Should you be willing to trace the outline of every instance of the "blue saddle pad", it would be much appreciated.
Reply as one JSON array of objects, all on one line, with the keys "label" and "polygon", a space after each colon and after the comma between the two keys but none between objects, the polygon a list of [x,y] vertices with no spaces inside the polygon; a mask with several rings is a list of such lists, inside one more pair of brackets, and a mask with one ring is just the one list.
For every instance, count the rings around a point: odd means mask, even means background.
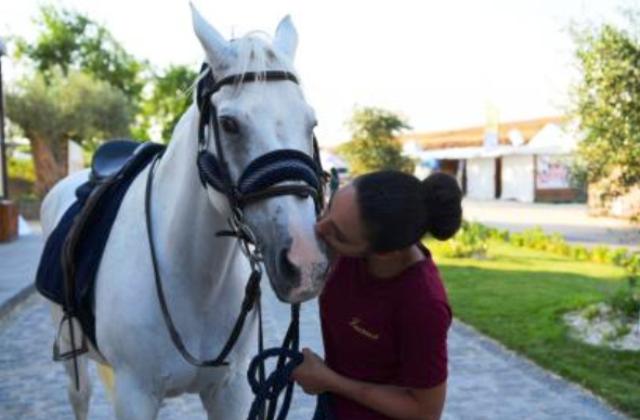
[{"label": "blue saddle pad", "polygon": [[[139,149],[124,166],[97,203],[94,209],[88,217],[86,228],[81,234],[73,255],[75,267],[75,289],[73,293],[76,316],[81,324],[84,334],[96,348],[94,305],[94,289],[95,279],[110,232],[125,194],[135,178],[147,165],[156,154],[164,150],[165,146],[157,144],[149,143]],[[76,189],[76,201],[71,205],[47,240],[40,261],[36,277],[36,288],[44,297],[66,308],[62,253],[64,243],[76,217],[81,211],[91,193],[98,185],[92,181],[88,181]]]}]

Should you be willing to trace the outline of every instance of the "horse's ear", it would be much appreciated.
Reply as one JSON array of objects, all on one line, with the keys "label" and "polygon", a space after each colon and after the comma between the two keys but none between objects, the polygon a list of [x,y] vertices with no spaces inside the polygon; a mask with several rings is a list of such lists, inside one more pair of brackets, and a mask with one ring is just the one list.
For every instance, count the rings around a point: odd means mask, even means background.
[{"label": "horse's ear", "polygon": [[298,38],[297,30],[293,24],[291,17],[287,14],[280,22],[277,28],[273,44],[276,49],[286,55],[293,63],[297,46]]},{"label": "horse's ear", "polygon": [[204,49],[209,59],[212,60],[211,64],[214,68],[227,67],[234,56],[234,51],[228,41],[212,26],[205,20],[193,4],[190,2],[192,14],[192,19],[194,30]]}]

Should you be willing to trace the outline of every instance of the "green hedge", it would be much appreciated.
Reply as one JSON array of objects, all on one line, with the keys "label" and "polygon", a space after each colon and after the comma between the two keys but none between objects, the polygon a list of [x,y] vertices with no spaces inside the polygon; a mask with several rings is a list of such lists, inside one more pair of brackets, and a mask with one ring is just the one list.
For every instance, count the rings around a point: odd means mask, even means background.
[{"label": "green hedge", "polygon": [[489,227],[480,223],[464,221],[460,230],[443,248],[444,256],[461,258],[473,256],[484,256],[488,247],[488,241],[495,240],[508,243],[520,247],[551,252],[555,254],[566,256],[579,261],[589,261],[597,263],[611,264],[625,268],[630,276],[637,277],[640,273],[640,253],[630,251],[626,248],[612,248],[600,245],[589,249],[581,245],[569,245],[559,233],[547,234],[539,227],[528,229],[514,233],[504,230]]},{"label": "green hedge", "polygon": [[488,240],[490,236],[491,229],[481,224],[463,221],[461,228],[454,237],[443,245],[441,252],[444,256],[454,258],[469,258],[467,257],[481,258],[485,257],[488,247]]}]

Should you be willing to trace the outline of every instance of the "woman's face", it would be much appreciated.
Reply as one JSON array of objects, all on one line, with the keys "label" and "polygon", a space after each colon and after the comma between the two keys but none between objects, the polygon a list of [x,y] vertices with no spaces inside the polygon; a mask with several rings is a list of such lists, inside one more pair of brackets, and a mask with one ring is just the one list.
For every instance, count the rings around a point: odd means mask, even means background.
[{"label": "woman's face", "polygon": [[328,244],[332,251],[340,255],[355,257],[360,257],[366,255],[369,248],[356,199],[356,190],[351,183],[338,190],[334,195],[322,216],[315,225],[316,231],[321,238]]}]

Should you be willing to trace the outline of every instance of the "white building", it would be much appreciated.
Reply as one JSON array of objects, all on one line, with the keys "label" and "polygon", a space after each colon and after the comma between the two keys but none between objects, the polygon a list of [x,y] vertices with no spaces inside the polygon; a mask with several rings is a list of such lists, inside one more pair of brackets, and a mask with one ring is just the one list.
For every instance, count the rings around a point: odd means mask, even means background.
[{"label": "white building", "polygon": [[[450,173],[458,178],[464,192],[470,198],[487,200],[494,199],[516,200],[524,202],[543,201],[575,201],[584,195],[584,191],[572,187],[570,170],[572,163],[572,157],[577,145],[577,141],[562,130],[560,118],[542,118],[534,120],[506,123],[500,124],[497,145],[487,147],[483,146],[484,128],[480,127],[442,132],[407,135],[400,139],[404,143],[406,151],[415,150],[412,154],[422,162],[436,162],[435,169]],[[424,165],[419,165],[420,170],[418,176],[425,176]]]}]

